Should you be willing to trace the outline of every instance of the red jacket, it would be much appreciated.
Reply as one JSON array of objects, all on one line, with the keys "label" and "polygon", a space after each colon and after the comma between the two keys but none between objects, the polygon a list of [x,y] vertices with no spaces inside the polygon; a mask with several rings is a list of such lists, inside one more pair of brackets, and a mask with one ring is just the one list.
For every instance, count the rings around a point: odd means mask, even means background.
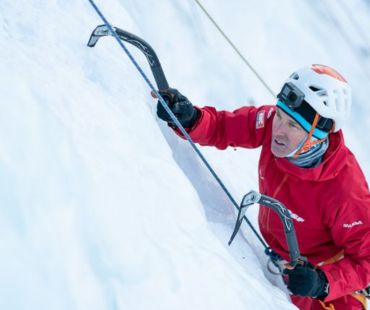
[{"label": "red jacket", "polygon": [[[344,258],[332,264],[321,266],[328,279],[330,290],[326,301],[332,300],[368,286],[370,282],[370,194],[366,180],[353,154],[345,145],[341,131],[329,136],[329,147],[324,156],[323,162],[316,168],[301,168],[291,163],[286,158],[276,158],[271,152],[272,120],[275,114],[275,106],[263,106],[258,108],[254,107],[243,107],[233,112],[217,111],[211,107],[202,108],[200,119],[190,132],[191,139],[202,145],[214,146],[222,150],[229,146],[252,148],[262,147],[259,163],[259,191],[280,201],[292,212],[301,255],[306,256],[311,263],[318,264],[334,256],[343,250]],[[283,227],[278,217],[271,209],[261,207],[259,213],[259,224],[261,233],[270,247],[284,258],[289,260]]]}]

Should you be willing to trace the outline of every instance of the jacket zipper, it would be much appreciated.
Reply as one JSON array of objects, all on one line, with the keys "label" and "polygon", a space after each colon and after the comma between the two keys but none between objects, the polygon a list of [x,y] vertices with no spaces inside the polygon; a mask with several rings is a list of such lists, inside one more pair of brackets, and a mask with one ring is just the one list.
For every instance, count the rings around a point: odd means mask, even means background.
[{"label": "jacket zipper", "polygon": [[[283,185],[287,179],[288,175],[286,174],[285,174],[282,180],[275,190],[272,197],[275,198],[276,196],[280,191]],[[267,221],[269,227],[270,225],[269,226],[270,221],[270,217],[271,211],[272,210],[268,209],[267,214]],[[270,241],[269,239],[270,243],[271,244],[274,238],[273,235]],[[266,240],[268,244],[269,244],[268,240]]]}]

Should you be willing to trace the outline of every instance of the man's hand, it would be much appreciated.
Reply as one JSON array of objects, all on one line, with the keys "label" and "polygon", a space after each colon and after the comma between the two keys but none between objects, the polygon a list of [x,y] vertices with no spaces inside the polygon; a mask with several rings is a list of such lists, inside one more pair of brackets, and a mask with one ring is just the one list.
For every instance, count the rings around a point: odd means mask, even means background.
[{"label": "man's hand", "polygon": [[[197,120],[199,116],[199,112],[191,103],[191,102],[176,89],[169,88],[168,90],[159,92],[162,97],[166,102],[171,110],[175,115],[181,124],[185,128],[189,128],[193,127]],[[167,122],[172,126],[175,126],[175,124],[167,112],[158,100],[157,107],[157,114],[159,118]]]},{"label": "man's hand", "polygon": [[302,296],[307,296],[315,298],[325,298],[328,293],[328,281],[326,277],[324,272],[319,269],[315,269],[313,265],[309,263],[302,264],[297,265],[294,269],[285,269],[284,274],[288,276],[288,282],[287,286],[290,291],[295,295]]}]

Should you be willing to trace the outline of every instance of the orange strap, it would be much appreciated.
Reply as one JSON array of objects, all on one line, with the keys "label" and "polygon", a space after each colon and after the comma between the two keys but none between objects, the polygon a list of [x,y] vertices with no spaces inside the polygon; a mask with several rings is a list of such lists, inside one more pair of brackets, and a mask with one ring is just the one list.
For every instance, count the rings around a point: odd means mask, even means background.
[{"label": "orange strap", "polygon": [[[319,266],[317,267],[321,266],[334,263],[340,260],[344,257],[344,251],[341,251],[332,257],[316,265]],[[351,294],[351,296],[359,301],[363,307],[363,310],[366,310],[367,308],[367,300],[366,296],[361,294],[355,293]],[[319,300],[320,303],[323,309],[328,310],[335,310],[335,307],[331,303],[328,305],[327,306],[325,302]]]},{"label": "orange strap", "polygon": [[365,295],[354,293],[353,295],[352,293],[352,297],[356,299],[362,304],[363,308],[363,310],[366,310],[367,308],[367,299]]},{"label": "orange strap", "polygon": [[329,258],[324,261],[317,264],[318,267],[329,264],[332,264],[338,261],[344,257],[344,251],[342,250],[332,257]]},{"label": "orange strap", "polygon": [[330,303],[329,305],[325,305],[327,304],[322,301],[320,299],[319,301],[323,309],[328,310],[335,310],[335,306],[334,308],[333,304]]},{"label": "orange strap", "polygon": [[[352,297],[358,300],[361,304],[363,308],[363,310],[366,310],[367,308],[367,299],[364,295],[360,294],[351,294]],[[333,304],[331,303],[328,305],[327,306],[325,302],[319,300],[320,303],[323,309],[328,310],[335,310],[335,308]]]},{"label": "orange strap", "polygon": [[324,139],[313,141],[311,141],[312,136],[315,129],[317,125],[320,118],[320,114],[316,113],[308,135],[302,147],[299,149],[297,151],[293,156],[294,158],[298,157],[301,153],[308,151],[311,147],[324,141],[326,140]]}]

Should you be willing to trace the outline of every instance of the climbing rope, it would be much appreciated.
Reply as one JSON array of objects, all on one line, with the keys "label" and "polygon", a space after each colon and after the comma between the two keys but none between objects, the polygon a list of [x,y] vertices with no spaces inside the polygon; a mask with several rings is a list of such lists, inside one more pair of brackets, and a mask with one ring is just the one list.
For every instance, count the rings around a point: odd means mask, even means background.
[{"label": "climbing rope", "polygon": [[221,34],[228,43],[241,59],[246,66],[254,73],[259,80],[265,87],[271,95],[275,98],[276,96],[272,90],[262,77],[247,60],[242,54],[236,46],[221,28],[206,9],[201,3],[199,0],[194,0],[208,18]]}]

